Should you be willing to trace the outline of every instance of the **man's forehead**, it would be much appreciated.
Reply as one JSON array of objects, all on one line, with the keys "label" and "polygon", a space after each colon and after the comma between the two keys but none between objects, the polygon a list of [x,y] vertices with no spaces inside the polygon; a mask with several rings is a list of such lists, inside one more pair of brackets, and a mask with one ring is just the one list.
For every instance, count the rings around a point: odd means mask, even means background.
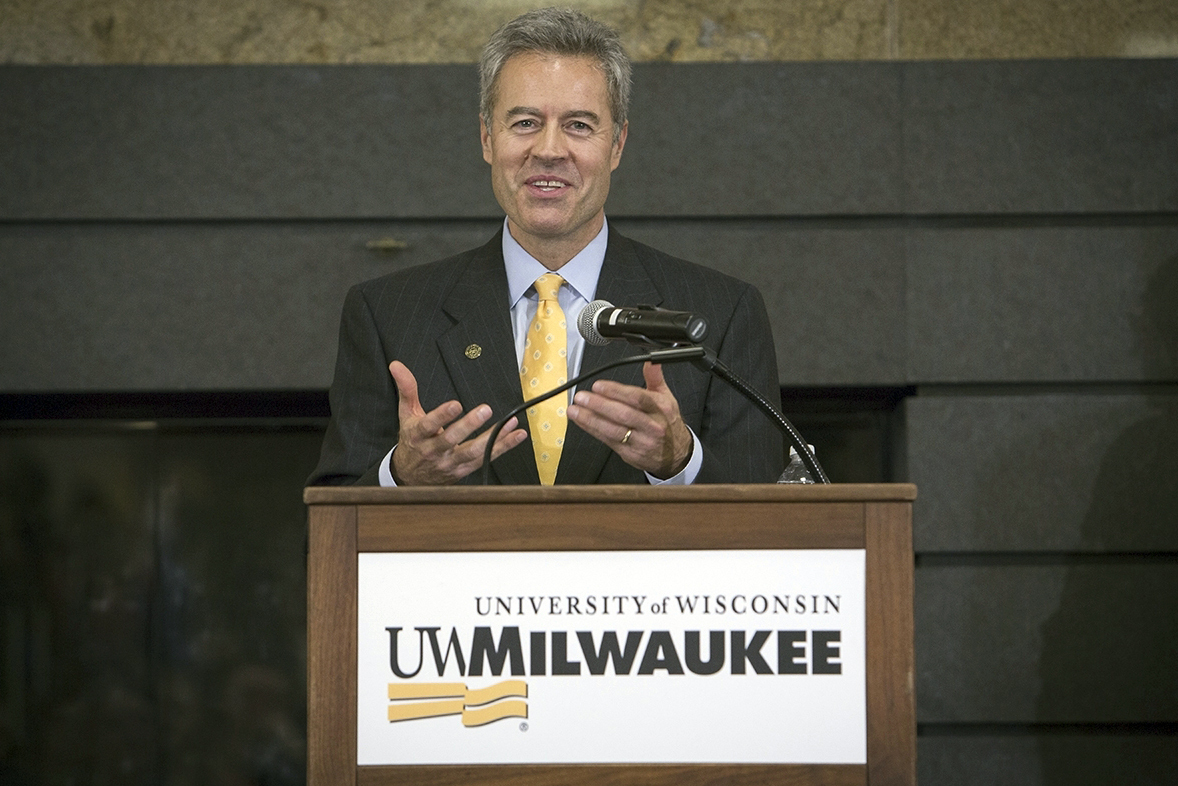
[{"label": "man's forehead", "polygon": [[501,71],[506,69],[510,65],[517,67],[530,62],[546,63],[551,62],[561,62],[570,64],[585,65],[601,72],[602,68],[599,60],[589,55],[567,54],[537,50],[515,52],[504,61]]},{"label": "man's forehead", "polygon": [[[601,99],[608,103],[608,86],[605,74],[599,62],[592,57],[580,55],[564,55],[542,52],[523,52],[513,55],[505,61],[496,78],[494,88],[494,96],[497,100],[504,89],[504,75],[509,73],[515,75],[525,68],[533,79],[537,78],[552,79],[557,77],[559,71],[567,74],[567,69],[584,69],[591,72],[600,89]],[[560,69],[544,68],[548,64],[558,64]]]}]

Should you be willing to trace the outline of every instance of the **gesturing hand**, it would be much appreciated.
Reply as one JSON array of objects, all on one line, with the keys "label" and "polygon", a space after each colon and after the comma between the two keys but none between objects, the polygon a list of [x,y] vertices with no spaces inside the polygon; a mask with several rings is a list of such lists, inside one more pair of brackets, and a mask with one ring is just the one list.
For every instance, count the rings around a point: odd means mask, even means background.
[{"label": "gesturing hand", "polygon": [[[419,402],[416,378],[401,361],[393,361],[389,368],[399,394],[398,410],[400,424],[398,445],[393,453],[391,470],[397,485],[444,485],[453,483],[482,467],[489,431],[473,439],[467,439],[490,419],[492,412],[488,405],[482,403],[463,416],[461,403],[453,399],[426,413]],[[492,452],[493,459],[527,439],[527,431],[517,428],[518,420],[512,417],[505,425],[498,437]]]},{"label": "gesturing hand", "polygon": [[605,380],[596,381],[589,391],[578,391],[567,411],[569,419],[585,431],[610,447],[628,464],[661,479],[667,479],[682,471],[690,458],[693,440],[690,431],[681,418],[677,400],[666,384],[661,367],[648,362],[642,367],[646,388]]}]

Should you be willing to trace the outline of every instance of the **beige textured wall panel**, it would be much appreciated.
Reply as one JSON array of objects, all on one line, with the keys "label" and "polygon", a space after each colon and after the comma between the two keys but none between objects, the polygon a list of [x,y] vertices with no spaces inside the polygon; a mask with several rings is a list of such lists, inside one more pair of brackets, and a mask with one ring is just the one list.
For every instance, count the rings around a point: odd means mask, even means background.
[{"label": "beige textured wall panel", "polygon": [[[525,0],[352,0],[341,4],[282,0],[3,0],[0,4],[0,62],[38,64],[458,63],[475,61],[490,32],[518,13],[544,3]],[[572,0],[567,3],[617,27],[635,59],[644,61],[837,60],[884,59],[896,51],[896,0]]]},{"label": "beige textured wall panel", "polygon": [[[1178,55],[1178,4],[1171,0],[972,0],[966,4],[943,0],[570,0],[570,4],[617,27],[637,61],[669,60],[678,62],[1083,57],[1150,57]],[[343,3],[245,0],[5,0],[0,3],[0,62],[38,64],[446,63],[475,61],[486,38],[501,22],[542,3],[535,0],[349,0]]]},{"label": "beige textured wall panel", "polygon": [[639,13],[628,12],[620,24],[634,57],[639,60],[714,61],[761,60],[765,61],[886,59],[894,32],[889,25],[889,7],[894,5],[894,0],[744,0],[679,0],[628,5],[641,7]]},{"label": "beige textured wall panel", "polygon": [[[1178,55],[1178,4],[1171,0],[976,0],[963,4],[946,0],[572,0],[568,3],[617,27],[636,60],[678,62],[1083,57],[1154,57]],[[350,0],[344,3],[249,0],[3,0],[0,4],[0,62],[33,64],[474,63],[485,39],[502,22],[541,3],[531,0]]]},{"label": "beige textured wall panel", "polygon": [[1170,57],[1178,55],[1178,3],[1173,0],[968,0],[900,0],[899,56],[903,59],[977,59],[1111,57]]}]

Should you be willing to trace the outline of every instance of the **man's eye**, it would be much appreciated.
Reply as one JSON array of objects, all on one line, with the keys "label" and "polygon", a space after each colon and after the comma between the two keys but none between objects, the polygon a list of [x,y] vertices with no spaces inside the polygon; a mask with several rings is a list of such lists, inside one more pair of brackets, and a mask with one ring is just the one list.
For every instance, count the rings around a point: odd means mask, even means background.
[{"label": "man's eye", "polygon": [[569,125],[572,130],[579,133],[584,133],[591,132],[592,130],[591,126],[581,121],[575,121]]},{"label": "man's eye", "polygon": [[536,124],[533,120],[527,119],[523,119],[516,122],[515,126],[518,128],[529,129],[534,128]]}]

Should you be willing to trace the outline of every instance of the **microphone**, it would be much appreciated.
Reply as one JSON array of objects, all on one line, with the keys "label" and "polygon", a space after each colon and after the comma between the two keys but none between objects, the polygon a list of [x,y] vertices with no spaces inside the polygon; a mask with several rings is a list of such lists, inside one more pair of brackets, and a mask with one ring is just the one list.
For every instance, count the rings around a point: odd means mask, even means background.
[{"label": "microphone", "polygon": [[688,312],[672,311],[648,305],[640,305],[636,307],[615,307],[606,300],[595,300],[584,307],[578,317],[578,330],[587,343],[603,346],[613,339],[625,339],[632,343],[661,345],[679,343],[698,343],[706,336],[708,328],[707,320]]}]

